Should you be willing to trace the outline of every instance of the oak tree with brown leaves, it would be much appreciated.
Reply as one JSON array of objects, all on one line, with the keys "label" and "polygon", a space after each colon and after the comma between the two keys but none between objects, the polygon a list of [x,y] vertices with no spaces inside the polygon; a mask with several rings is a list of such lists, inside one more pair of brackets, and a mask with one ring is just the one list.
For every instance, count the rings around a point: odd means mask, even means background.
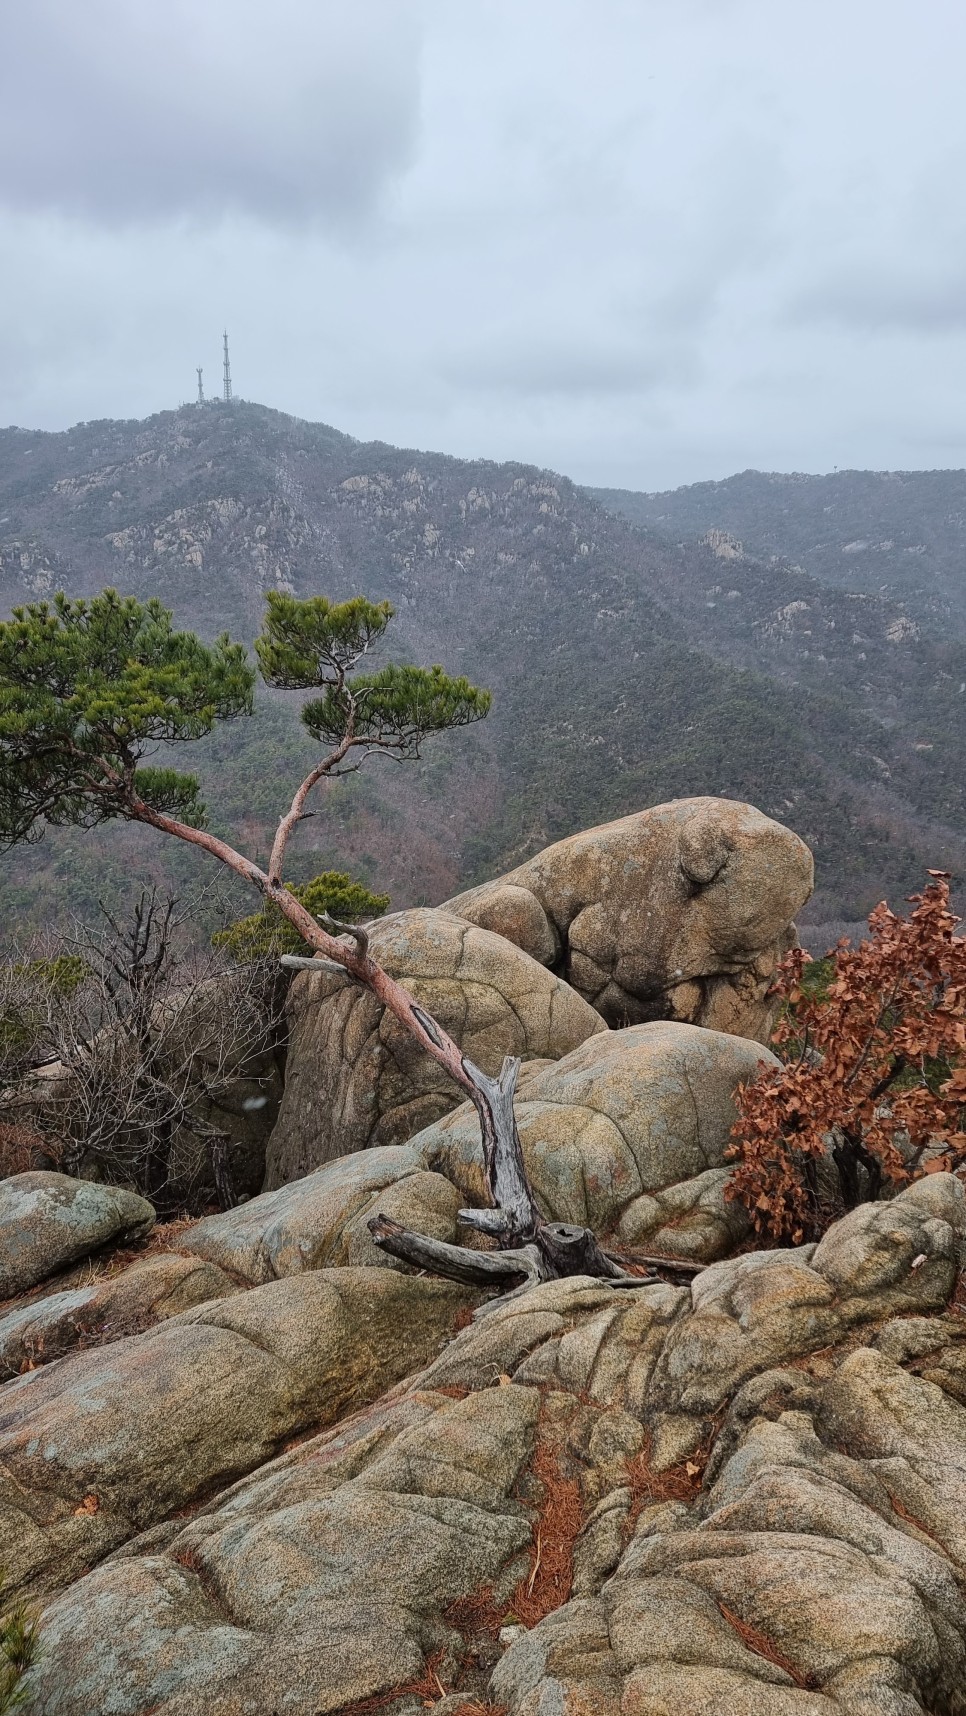
[{"label": "oak tree with brown leaves", "polygon": [[966,1160],[966,940],[955,933],[960,920],[949,908],[949,875],[931,870],[929,884],[909,900],[914,910],[904,919],[881,902],[869,917],[869,938],[855,947],[843,940],[832,953],[832,977],[824,992],[810,990],[806,977],[809,955],[797,947],[783,961],[775,988],[784,1003],[772,1040],[784,1065],[764,1070],[758,1080],[738,1090],[739,1115],[729,1153],[736,1166],[726,1194],[746,1207],[757,1235],[794,1244],[817,1237],[843,1212],[930,1172],[959,1168]]}]

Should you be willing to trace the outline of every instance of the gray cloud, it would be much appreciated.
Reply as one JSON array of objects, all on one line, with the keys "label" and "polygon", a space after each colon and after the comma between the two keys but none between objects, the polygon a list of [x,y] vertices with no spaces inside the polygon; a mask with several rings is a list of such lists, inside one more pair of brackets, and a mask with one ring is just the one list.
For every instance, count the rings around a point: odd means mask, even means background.
[{"label": "gray cloud", "polygon": [[98,221],[141,223],[163,216],[216,217],[226,213],[251,213],[268,222],[356,219],[376,204],[386,185],[412,158],[418,121],[419,16],[412,0],[312,0],[231,0],[82,0],[33,0],[6,12],[0,63],[0,198],[17,210],[49,209]]},{"label": "gray cloud", "polygon": [[879,271],[866,267],[825,280],[793,299],[790,308],[792,321],[826,321],[870,333],[904,332],[942,340],[952,332],[966,331],[966,260],[955,269],[946,266],[936,278],[929,269],[901,269],[885,280]]},{"label": "gray cloud", "polygon": [[142,415],[192,395],[196,362],[217,377],[221,327],[231,330],[235,383],[242,394],[375,440],[547,464],[586,481],[656,488],[753,467],[798,469],[962,463],[966,450],[962,401],[966,388],[966,228],[960,214],[966,123],[959,87],[966,37],[962,0],[812,0],[806,11],[765,0],[452,0],[278,0],[33,0],[10,9],[0,70],[0,243],[5,265],[0,344],[0,420],[57,428],[76,418]]},{"label": "gray cloud", "polygon": [[936,338],[966,328],[966,220],[960,191],[966,149],[962,148],[935,158],[907,189],[896,188],[885,206],[865,210],[846,239],[814,255],[799,288],[791,293],[788,306],[791,320],[832,322],[857,331],[911,333]]},{"label": "gray cloud", "polygon": [[571,340],[538,338],[523,343],[511,329],[505,338],[474,347],[463,346],[451,360],[439,359],[439,374],[455,387],[522,396],[596,397],[645,391],[666,378],[675,366],[669,355],[636,351],[623,342],[601,341],[592,334],[579,344]]}]

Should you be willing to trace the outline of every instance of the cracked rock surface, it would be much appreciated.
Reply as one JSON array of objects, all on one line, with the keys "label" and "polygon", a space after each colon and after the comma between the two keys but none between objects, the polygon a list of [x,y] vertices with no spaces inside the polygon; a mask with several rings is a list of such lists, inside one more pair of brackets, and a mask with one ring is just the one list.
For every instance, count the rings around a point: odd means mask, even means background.
[{"label": "cracked rock surface", "polygon": [[[820,1245],[721,1259],[683,1286],[660,1280],[624,1290],[579,1277],[485,1305],[462,1290],[395,1270],[341,1264],[265,1274],[285,1252],[279,1223],[295,1221],[294,1186],[236,1212],[263,1279],[251,1286],[223,1252],[216,1260],[183,1249],[204,1224],[175,1235],[165,1257],[172,1287],[204,1268],[220,1295],[171,1314],[133,1336],[112,1331],[0,1386],[0,1533],[15,1582],[42,1601],[43,1657],[27,1678],[27,1716],[332,1716],[376,1710],[408,1716],[430,1705],[449,1716],[470,1702],[528,1716],[961,1716],[966,1710],[966,1325],[960,1306],[966,1210],[960,1181],[934,1174],[890,1202],[864,1206],[834,1225]],[[331,1245],[359,1214],[344,1185],[327,1205]],[[121,1270],[111,1289],[144,1271],[148,1257]],[[397,1186],[431,1171],[415,1157]],[[318,1209],[318,1188],[305,1181],[306,1210]]]},{"label": "cracked rock surface", "polygon": [[420,1363],[448,1332],[468,1295],[455,1285],[396,1274],[349,1269],[313,1272],[194,1307],[139,1335],[123,1338],[26,1372],[0,1390],[0,1536],[7,1575],[14,1584],[40,1590],[61,1585],[128,1539],[264,1463],[294,1435],[342,1416]]}]

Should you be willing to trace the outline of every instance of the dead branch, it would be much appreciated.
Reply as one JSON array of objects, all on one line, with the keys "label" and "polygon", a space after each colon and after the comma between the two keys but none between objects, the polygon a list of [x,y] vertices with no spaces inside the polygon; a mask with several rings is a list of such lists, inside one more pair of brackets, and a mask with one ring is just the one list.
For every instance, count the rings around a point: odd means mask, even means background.
[{"label": "dead branch", "polygon": [[[430,1240],[377,1213],[368,1223],[374,1242],[400,1260],[458,1280],[479,1285],[518,1282],[522,1274],[525,1283],[581,1275],[633,1285],[647,1278],[631,1274],[603,1250],[590,1229],[546,1220],[538,1208],[529,1183],[514,1112],[514,1097],[521,1063],[517,1057],[505,1057],[500,1074],[493,1079],[466,1057],[434,1018],[371,958],[366,931],[330,921],[324,924],[327,954],[331,948],[343,955],[337,963],[376,995],[450,1074],[474,1103],[480,1123],[484,1172],[491,1202],[489,1208],[460,1210],[459,1222],[497,1240],[498,1252],[483,1253]],[[286,955],[281,964],[290,969],[318,969],[318,959]],[[332,937],[349,936],[357,945],[351,957]]]},{"label": "dead branch", "polygon": [[513,1288],[522,1284],[533,1285],[544,1278],[541,1254],[534,1245],[494,1252],[482,1252],[436,1240],[407,1229],[389,1217],[377,1215],[368,1222],[369,1230],[378,1245],[394,1256],[418,1269],[424,1269],[471,1286]]}]

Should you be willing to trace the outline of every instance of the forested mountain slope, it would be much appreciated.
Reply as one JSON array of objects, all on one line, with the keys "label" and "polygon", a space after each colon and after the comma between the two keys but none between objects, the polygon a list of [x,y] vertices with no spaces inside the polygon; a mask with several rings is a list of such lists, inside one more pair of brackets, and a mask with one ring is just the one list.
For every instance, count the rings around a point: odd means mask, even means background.
[{"label": "forested mountain slope", "polygon": [[747,554],[769,561],[775,556],[840,589],[879,596],[903,604],[912,620],[936,636],[966,637],[966,469],[903,472],[838,471],[827,475],[785,474],[749,470],[722,481],[700,483],[653,495],[605,488],[591,491],[606,508],[675,539],[695,539],[709,532],[726,533],[739,540]]},{"label": "forested mountain slope", "polygon": [[[80,595],[107,585],[164,599],[185,626],[252,637],[266,587],[390,598],[398,614],[390,639],[397,654],[465,672],[494,691],[494,713],[483,726],[447,738],[413,769],[381,767],[331,789],[330,812],[302,830],[299,871],[348,866],[402,903],[441,898],[572,830],[678,794],[718,793],[747,799],[790,824],[815,847],[819,869],[818,917],[855,917],[881,896],[908,892],[928,865],[966,857],[966,646],[930,638],[896,603],[831,589],[791,567],[731,558],[728,544],[685,546],[609,512],[566,479],[522,465],[472,462],[351,440],[333,430],[240,402],[163,413],[145,422],[83,424],[63,434],[0,431],[0,600],[5,608],[61,588]],[[86,909],[143,873],[184,880],[186,865],[203,875],[203,859],[166,852],[138,829],[71,832],[3,860],[0,900],[4,933],[72,902]],[[285,695],[263,698],[258,713],[195,748],[215,826],[230,828],[264,852],[285,784],[296,779],[304,747]]]}]

